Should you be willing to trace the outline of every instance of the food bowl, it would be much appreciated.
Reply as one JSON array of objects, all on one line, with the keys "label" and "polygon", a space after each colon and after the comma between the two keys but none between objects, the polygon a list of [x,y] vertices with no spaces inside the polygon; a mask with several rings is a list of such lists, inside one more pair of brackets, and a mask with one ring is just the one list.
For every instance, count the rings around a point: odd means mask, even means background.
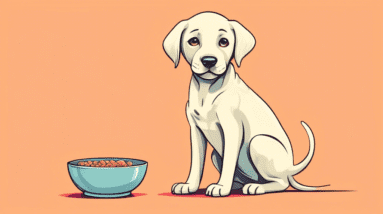
[{"label": "food bowl", "polygon": [[[67,163],[69,175],[76,187],[84,193],[84,195],[92,197],[111,198],[124,197],[130,195],[133,190],[138,187],[145,177],[148,163],[146,161],[126,158],[87,158],[85,159],[72,160]],[[116,161],[121,160],[132,162],[132,166],[120,167],[102,167],[80,166],[76,165],[81,161],[99,161],[101,160],[112,160]]]}]

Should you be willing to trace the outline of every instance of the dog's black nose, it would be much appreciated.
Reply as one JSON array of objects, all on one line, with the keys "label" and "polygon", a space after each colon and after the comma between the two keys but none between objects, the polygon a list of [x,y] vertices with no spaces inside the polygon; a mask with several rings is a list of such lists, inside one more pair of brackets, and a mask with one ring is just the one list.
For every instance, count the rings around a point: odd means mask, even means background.
[{"label": "dog's black nose", "polygon": [[217,58],[210,56],[206,56],[201,59],[202,63],[206,68],[210,68],[214,66],[217,62]]}]

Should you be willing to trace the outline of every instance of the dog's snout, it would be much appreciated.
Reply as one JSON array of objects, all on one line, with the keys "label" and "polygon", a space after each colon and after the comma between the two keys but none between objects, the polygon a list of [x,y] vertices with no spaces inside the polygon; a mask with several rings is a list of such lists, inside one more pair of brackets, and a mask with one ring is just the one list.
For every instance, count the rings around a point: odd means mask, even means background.
[{"label": "dog's snout", "polygon": [[214,66],[217,62],[217,58],[212,56],[206,56],[201,59],[202,63],[206,68],[210,68]]}]

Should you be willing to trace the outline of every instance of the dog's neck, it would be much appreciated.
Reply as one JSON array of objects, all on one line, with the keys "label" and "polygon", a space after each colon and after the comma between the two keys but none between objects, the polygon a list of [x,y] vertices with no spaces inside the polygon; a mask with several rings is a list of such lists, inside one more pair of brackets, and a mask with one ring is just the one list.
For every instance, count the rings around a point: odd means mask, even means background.
[{"label": "dog's neck", "polygon": [[196,74],[193,74],[192,78],[192,82],[191,84],[196,88],[198,92],[204,94],[217,92],[219,90],[225,87],[229,81],[235,77],[235,71],[233,65],[230,63],[228,66],[227,70],[221,75],[215,79],[209,80],[207,80],[197,76]]}]

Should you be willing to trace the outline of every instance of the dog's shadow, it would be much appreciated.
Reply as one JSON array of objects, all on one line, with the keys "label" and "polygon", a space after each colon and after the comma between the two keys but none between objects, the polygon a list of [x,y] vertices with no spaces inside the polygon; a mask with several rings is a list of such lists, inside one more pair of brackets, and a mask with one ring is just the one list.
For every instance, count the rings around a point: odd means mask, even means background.
[{"label": "dog's shadow", "polygon": [[[276,194],[281,194],[300,193],[313,193],[311,194],[320,193],[339,192],[355,192],[355,190],[326,190],[310,191],[290,190],[284,190],[286,191],[279,192],[267,193],[263,195]],[[170,192],[162,193],[159,194],[159,196],[179,197],[198,197],[202,198],[206,197],[211,198],[210,196],[206,196],[206,188],[202,189],[198,189],[196,193],[184,195],[176,195]],[[255,196],[253,195],[247,195],[243,194],[242,190],[238,189],[240,190],[232,190],[230,195],[226,197],[244,197]]]}]

